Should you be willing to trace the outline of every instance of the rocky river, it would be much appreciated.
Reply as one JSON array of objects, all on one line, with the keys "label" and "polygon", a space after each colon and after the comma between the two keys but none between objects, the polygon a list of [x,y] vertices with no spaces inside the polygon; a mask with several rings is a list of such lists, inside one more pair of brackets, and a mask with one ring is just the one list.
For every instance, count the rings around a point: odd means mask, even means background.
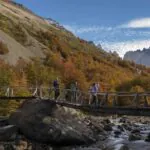
[{"label": "rocky river", "polygon": [[73,109],[57,105],[47,100],[43,101],[37,99],[33,100],[25,101],[16,112],[11,115],[8,119],[0,119],[0,150],[150,150],[150,117],[126,116],[120,116],[114,115],[110,116],[98,115],[100,116],[95,116]]}]

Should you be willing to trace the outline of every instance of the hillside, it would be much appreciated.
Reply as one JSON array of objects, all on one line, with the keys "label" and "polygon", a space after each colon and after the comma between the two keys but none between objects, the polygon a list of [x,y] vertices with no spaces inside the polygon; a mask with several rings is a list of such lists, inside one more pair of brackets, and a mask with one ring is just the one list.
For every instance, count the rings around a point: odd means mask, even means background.
[{"label": "hillside", "polygon": [[142,64],[148,66],[150,66],[150,48],[146,49],[145,47],[143,50],[131,51],[127,52],[124,56],[125,61],[126,60],[130,60],[133,61],[138,64]]},{"label": "hillside", "polygon": [[[139,76],[145,77],[149,76],[148,70],[144,66],[140,65],[136,65],[136,68],[134,63],[123,60],[114,53],[107,53],[102,49],[97,47],[92,43],[79,38],[75,36],[60,25],[52,19],[48,19],[42,18],[36,15],[22,5],[15,3],[11,2],[7,2],[0,0],[0,55],[1,61],[0,65],[1,69],[0,76],[0,85],[23,85],[27,86],[44,85],[48,85],[57,77],[59,77],[61,84],[61,86],[66,87],[72,82],[77,81],[80,89],[84,90],[88,89],[91,83],[96,82],[100,82],[102,91],[115,91],[117,86],[125,82],[130,81],[136,77]],[[141,71],[140,76],[137,70]]]}]

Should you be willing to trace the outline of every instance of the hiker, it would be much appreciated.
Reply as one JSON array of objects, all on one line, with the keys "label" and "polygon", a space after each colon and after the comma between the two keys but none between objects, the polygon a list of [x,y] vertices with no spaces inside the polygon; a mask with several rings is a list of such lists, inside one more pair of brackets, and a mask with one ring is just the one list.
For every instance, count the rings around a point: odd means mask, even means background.
[{"label": "hiker", "polygon": [[92,86],[90,86],[88,90],[89,94],[89,104],[91,104],[92,100]]},{"label": "hiker", "polygon": [[96,88],[98,94],[100,91],[100,86],[99,82],[96,83]]},{"label": "hiker", "polygon": [[72,101],[76,102],[77,98],[77,93],[78,87],[77,82],[73,83],[72,83],[70,87],[71,93],[71,101]]},{"label": "hiker", "polygon": [[96,93],[97,91],[96,100],[98,105],[100,103],[99,99],[100,101],[100,93],[99,95],[100,91],[100,85],[98,81],[96,84]]},{"label": "hiker", "polygon": [[96,106],[97,98],[97,88],[96,83],[93,83],[90,89],[90,90],[92,97],[91,96],[92,100],[91,104],[95,104]]},{"label": "hiker", "polygon": [[58,78],[57,79],[53,81],[53,86],[55,95],[54,93],[54,96],[55,99],[56,101],[60,93],[59,85]]}]

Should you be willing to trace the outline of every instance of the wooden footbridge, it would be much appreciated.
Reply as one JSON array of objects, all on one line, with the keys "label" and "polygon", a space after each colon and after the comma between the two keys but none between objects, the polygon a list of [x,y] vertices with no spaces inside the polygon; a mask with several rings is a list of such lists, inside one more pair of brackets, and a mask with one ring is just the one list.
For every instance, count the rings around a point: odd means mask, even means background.
[{"label": "wooden footbridge", "polygon": [[150,99],[150,92],[141,92],[137,93],[133,92],[103,92],[97,93],[95,101],[93,101],[93,97],[91,93],[90,92],[76,91],[72,91],[69,89],[59,89],[59,93],[56,99],[56,91],[54,88],[44,87],[40,87],[36,88],[34,87],[30,88],[26,87],[1,87],[0,90],[0,101],[3,100],[28,100],[30,99],[49,100],[53,103],[64,106],[68,107],[82,110],[93,114],[96,115],[104,113],[109,114],[116,114],[131,115],[135,115],[150,116],[150,107],[149,103]]}]

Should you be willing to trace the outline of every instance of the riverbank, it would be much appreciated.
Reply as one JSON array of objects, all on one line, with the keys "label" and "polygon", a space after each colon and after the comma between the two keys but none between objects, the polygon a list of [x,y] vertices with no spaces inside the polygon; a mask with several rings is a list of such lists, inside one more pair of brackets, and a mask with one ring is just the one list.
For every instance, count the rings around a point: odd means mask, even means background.
[{"label": "riverbank", "polygon": [[111,116],[92,116],[76,110],[71,108],[64,107],[53,104],[49,101],[42,101],[37,99],[31,101],[31,100],[24,102],[20,108],[7,119],[1,119],[0,124],[0,150],[9,150],[48,150],[142,150],[140,149],[149,150],[150,148],[150,117],[119,116],[115,115]]}]

